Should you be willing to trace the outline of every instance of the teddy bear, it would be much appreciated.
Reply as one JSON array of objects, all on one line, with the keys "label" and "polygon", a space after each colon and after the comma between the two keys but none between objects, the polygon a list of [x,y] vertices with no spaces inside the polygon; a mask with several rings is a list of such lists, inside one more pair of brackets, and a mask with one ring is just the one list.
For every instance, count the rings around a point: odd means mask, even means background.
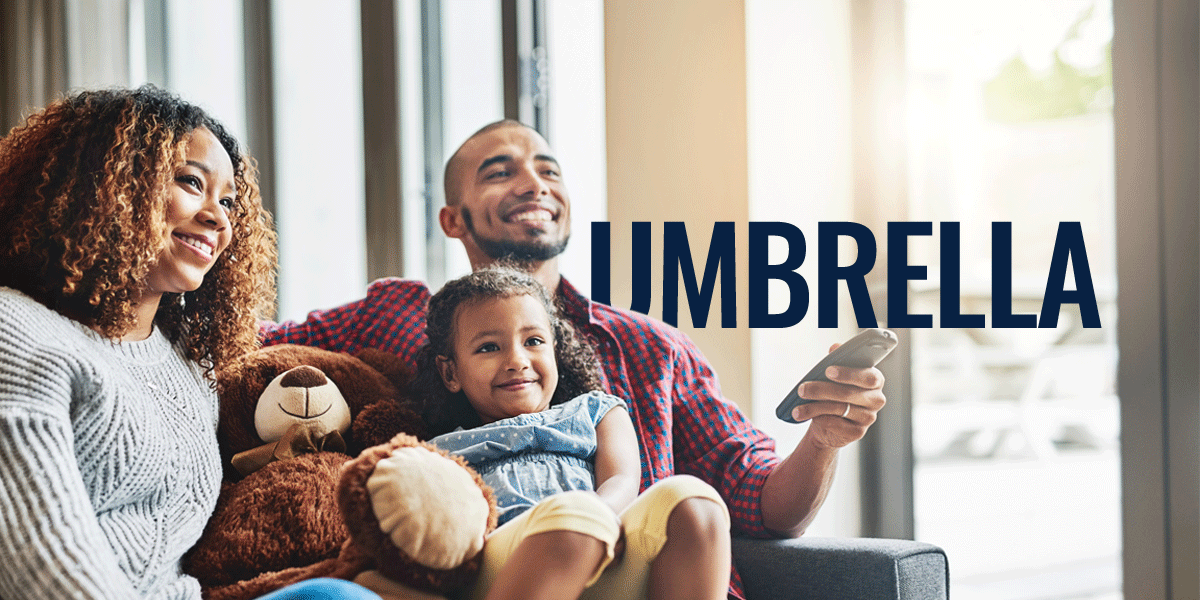
[{"label": "teddy bear", "polygon": [[386,352],[366,349],[353,355],[304,346],[282,345],[258,349],[217,371],[219,406],[218,439],[225,472],[216,509],[198,543],[184,557],[184,571],[200,580],[206,600],[249,600],[295,582],[316,577],[356,579],[373,589],[386,588],[385,597],[430,598],[448,594],[470,584],[478,570],[484,537],[496,526],[497,512],[491,491],[465,462],[421,440],[425,434],[419,405],[402,395],[410,376],[400,358]]}]

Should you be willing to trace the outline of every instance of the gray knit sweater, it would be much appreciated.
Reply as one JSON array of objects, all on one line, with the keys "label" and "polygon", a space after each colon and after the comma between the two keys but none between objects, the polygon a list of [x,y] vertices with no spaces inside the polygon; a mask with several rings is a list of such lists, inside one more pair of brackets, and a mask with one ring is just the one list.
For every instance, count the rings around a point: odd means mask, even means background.
[{"label": "gray knit sweater", "polygon": [[85,327],[50,310],[17,291],[0,287],[0,598],[7,600],[80,598],[114,600],[144,598],[167,599],[199,599],[199,583],[180,573],[180,557],[198,538],[214,508],[222,474],[216,439],[217,399],[197,367],[178,352],[157,328],[146,341],[112,343]]}]

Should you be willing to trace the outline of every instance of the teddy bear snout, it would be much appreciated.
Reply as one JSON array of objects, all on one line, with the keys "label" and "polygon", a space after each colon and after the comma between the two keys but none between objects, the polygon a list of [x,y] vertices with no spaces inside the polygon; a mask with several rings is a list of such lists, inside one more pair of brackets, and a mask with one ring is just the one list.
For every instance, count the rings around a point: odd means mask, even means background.
[{"label": "teddy bear snout", "polygon": [[255,429],[264,443],[280,439],[288,429],[298,424],[315,423],[318,436],[333,430],[343,433],[349,428],[350,412],[347,402],[335,383],[327,378],[323,372],[310,366],[303,365],[285,372],[274,379],[260,397],[255,415]]},{"label": "teddy bear snout", "polygon": [[315,419],[324,416],[341,398],[336,389],[328,386],[318,386],[316,387],[302,387],[284,388],[283,392],[277,400],[279,410],[294,418],[301,419]]}]

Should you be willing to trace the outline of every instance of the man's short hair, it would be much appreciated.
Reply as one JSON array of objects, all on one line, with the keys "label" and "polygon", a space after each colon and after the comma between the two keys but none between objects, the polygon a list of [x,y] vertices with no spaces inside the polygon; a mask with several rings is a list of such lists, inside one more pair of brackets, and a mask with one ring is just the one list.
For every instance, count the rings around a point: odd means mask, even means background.
[{"label": "man's short hair", "polygon": [[455,151],[446,162],[443,175],[443,187],[446,205],[451,206],[459,203],[457,184],[453,182],[455,178],[453,172],[456,167],[458,156],[464,146],[476,137],[499,128],[517,126],[537,131],[531,127],[517,120],[505,118],[485,125],[467,138]]}]

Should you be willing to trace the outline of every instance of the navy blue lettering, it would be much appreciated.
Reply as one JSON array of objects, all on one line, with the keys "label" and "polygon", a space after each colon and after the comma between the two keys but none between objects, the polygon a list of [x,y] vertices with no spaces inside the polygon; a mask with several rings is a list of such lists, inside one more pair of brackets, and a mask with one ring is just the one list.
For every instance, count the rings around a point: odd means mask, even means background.
[{"label": "navy blue lettering", "polygon": [[[1058,227],[1038,328],[1056,328],[1062,303],[1078,303],[1082,323],[1085,328],[1101,328],[1096,297],[1080,223],[1076,222],[1061,222]],[[1072,266],[1077,290],[1064,290],[1068,260]]]},{"label": "navy blue lettering", "polygon": [[[749,241],[749,328],[783,328],[790,327],[800,322],[807,312],[810,296],[807,283],[796,270],[802,265],[806,254],[806,245],[802,231],[790,223],[782,222],[750,222],[748,231]],[[768,283],[771,279],[782,281],[787,285],[789,292],[788,307],[780,314],[769,314]],[[787,242],[788,252],[784,262],[777,265],[769,264],[768,249],[770,236],[781,237]]]},{"label": "navy blue lettering", "polygon": [[992,304],[993,326],[997,328],[1035,328],[1037,316],[1032,314],[1012,314],[1012,222],[992,222]]},{"label": "navy blue lettering", "polygon": [[721,323],[723,328],[736,328],[736,273],[734,224],[730,222],[715,222],[702,284],[698,286],[685,226],[683,222],[665,222],[664,227],[663,300],[663,320],[672,325],[678,326],[678,282],[682,272],[693,326],[705,327],[719,269],[721,276]]},{"label": "navy blue lettering", "polygon": [[892,222],[888,224],[887,243],[888,250],[887,289],[887,327],[910,328],[932,328],[932,314],[908,314],[908,280],[924,280],[928,278],[927,267],[923,265],[909,265],[908,260],[908,236],[913,235],[932,236],[932,222]]},{"label": "navy blue lettering", "polygon": [[592,277],[591,292],[591,297],[593,301],[611,305],[611,249],[610,222],[592,222],[591,227],[591,273]]},{"label": "navy blue lettering", "polygon": [[[869,328],[878,327],[864,277],[874,266],[876,254],[876,243],[872,232],[861,224],[850,222],[820,222],[818,226],[818,326],[822,328],[837,327],[838,308],[837,303],[838,281],[845,279],[859,328]],[[838,238],[843,235],[851,237],[857,242],[858,254],[853,264],[846,266],[838,266]]]},{"label": "navy blue lettering", "polygon": [[985,317],[981,314],[961,314],[961,289],[960,224],[956,222],[942,222],[940,226],[941,245],[940,250],[941,264],[940,287],[940,326],[946,328],[981,328],[985,326]]},{"label": "navy blue lettering", "polygon": [[651,302],[651,273],[649,257],[651,250],[651,226],[649,222],[632,222],[632,235],[631,306],[630,310],[648,315]]}]

